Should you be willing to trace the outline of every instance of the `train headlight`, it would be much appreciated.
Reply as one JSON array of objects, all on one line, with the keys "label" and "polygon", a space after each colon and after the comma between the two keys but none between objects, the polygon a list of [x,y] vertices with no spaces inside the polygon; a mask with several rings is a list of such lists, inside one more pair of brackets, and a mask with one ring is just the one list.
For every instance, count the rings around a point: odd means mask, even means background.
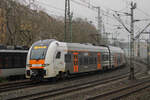
[{"label": "train headlight", "polygon": [[32,64],[27,64],[28,67],[32,67]]},{"label": "train headlight", "polygon": [[30,70],[27,70],[26,73],[27,76],[30,76]]},{"label": "train headlight", "polygon": [[47,67],[45,66],[49,66],[49,64],[42,64],[42,66]]}]

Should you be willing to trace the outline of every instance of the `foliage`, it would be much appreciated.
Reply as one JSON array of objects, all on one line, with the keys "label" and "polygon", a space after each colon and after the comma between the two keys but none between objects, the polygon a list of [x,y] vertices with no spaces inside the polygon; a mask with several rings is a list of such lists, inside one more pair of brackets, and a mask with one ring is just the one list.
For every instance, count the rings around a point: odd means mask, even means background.
[{"label": "foliage", "polygon": [[[52,39],[50,38],[56,39],[60,41],[64,41],[64,21],[59,18],[53,18],[43,11],[38,9],[36,10],[31,9],[27,6],[11,0],[0,0],[0,42],[1,44],[10,45],[22,45],[31,46],[32,43],[38,40],[47,39]],[[90,23],[87,21],[80,18],[77,18],[73,20],[72,24],[73,42],[88,43],[86,42],[92,43],[96,43],[96,37],[97,31],[95,27]],[[70,35],[67,31],[67,36],[69,37]]]}]

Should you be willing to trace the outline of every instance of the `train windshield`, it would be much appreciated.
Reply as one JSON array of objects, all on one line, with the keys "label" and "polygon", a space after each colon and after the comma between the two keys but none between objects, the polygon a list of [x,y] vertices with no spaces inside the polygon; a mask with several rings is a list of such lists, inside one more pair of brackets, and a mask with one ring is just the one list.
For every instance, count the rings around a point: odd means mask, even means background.
[{"label": "train windshield", "polygon": [[45,59],[46,54],[47,50],[48,47],[46,46],[34,46],[31,51],[31,55],[30,59],[35,60]]}]

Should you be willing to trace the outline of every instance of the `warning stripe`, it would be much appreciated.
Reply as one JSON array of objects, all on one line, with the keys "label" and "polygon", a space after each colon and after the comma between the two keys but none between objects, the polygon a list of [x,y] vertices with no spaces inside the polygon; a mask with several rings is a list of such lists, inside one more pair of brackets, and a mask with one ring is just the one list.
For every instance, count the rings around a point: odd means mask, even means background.
[{"label": "warning stripe", "polygon": [[30,59],[29,64],[44,64],[45,62],[45,60],[31,60]]},{"label": "warning stripe", "polygon": [[44,69],[44,67],[30,67],[30,69]]}]

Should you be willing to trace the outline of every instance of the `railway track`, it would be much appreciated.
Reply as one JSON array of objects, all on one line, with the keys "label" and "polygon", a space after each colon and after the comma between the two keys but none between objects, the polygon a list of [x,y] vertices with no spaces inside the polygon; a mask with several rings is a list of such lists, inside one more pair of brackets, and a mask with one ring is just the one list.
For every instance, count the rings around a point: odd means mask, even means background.
[{"label": "railway track", "polygon": [[[88,82],[81,82],[65,86],[62,86],[58,88],[56,84],[56,88],[42,92],[38,92],[37,94],[37,92],[21,96],[10,97],[10,100],[23,100],[23,99],[27,100],[31,99],[35,100],[39,99],[38,100],[49,98],[52,98],[58,96],[62,96],[67,94],[72,93],[75,91],[78,91],[83,90],[87,88],[91,88],[97,85],[102,85],[106,84],[110,82],[124,79],[128,77],[129,72],[125,72],[124,75],[119,74],[111,77],[103,78],[101,79]],[[6,85],[8,84],[4,84],[3,86],[8,87],[4,89],[4,90],[1,89],[3,88],[0,88],[0,91],[4,92],[5,91],[7,91],[16,90],[16,91],[20,89],[27,89],[29,87],[36,87],[42,85],[42,84],[26,83],[22,82],[20,82],[20,86],[18,84],[15,86],[16,85],[8,86]],[[141,70],[140,68],[136,70],[136,73],[140,72]],[[47,85],[51,83],[53,84],[52,82],[44,83],[46,85],[47,83]],[[63,83],[64,81],[62,82],[56,82],[59,83]],[[0,86],[2,86],[2,84],[0,84]],[[72,80],[73,79],[69,80],[72,81]],[[16,82],[12,83],[15,84],[15,83]],[[8,88],[10,87],[12,88]],[[117,77],[118,76],[120,77]],[[80,77],[79,78],[80,80]],[[22,83],[22,86],[21,84]],[[9,100],[9,97],[8,98]]]},{"label": "railway track", "polygon": [[28,80],[25,80],[21,81],[11,82],[4,84],[0,84],[0,93],[3,92],[14,90],[23,88],[33,86],[33,85],[35,82]]},{"label": "railway track", "polygon": [[[4,83],[0,84],[0,93],[5,92],[7,92],[15,90],[27,88],[34,87],[42,85],[46,85],[56,83],[53,81],[46,81],[41,83],[39,82],[27,80],[22,80],[24,81],[19,81]],[[87,77],[91,75],[89,74],[90,75],[85,74],[85,76],[83,73],[82,75],[74,76],[71,77],[70,81],[77,79],[75,78],[81,79],[79,78],[84,78],[86,76]],[[62,81],[58,81],[57,83],[62,82],[69,81],[67,80],[60,80]],[[95,74],[90,74],[93,75]]]},{"label": "railway track", "polygon": [[[44,85],[52,84],[56,82],[52,81],[41,82],[43,83],[28,80],[21,80],[23,81],[19,81],[4,83],[0,84],[0,93],[5,92],[7,92],[15,90],[28,88],[33,87]],[[93,74],[85,74],[87,73],[76,76],[72,76],[70,80],[70,81],[78,79],[83,79],[81,78],[87,77],[91,75],[96,75],[92,73]],[[58,81],[57,83],[69,81],[67,80],[60,80],[62,81]]]},{"label": "railway track", "polygon": [[118,89],[114,90],[101,94],[99,94],[99,95],[87,98],[86,100],[117,100],[121,99],[121,98],[132,94],[133,93],[140,91],[146,88],[150,87],[150,79],[148,78],[147,78],[143,80],[135,83],[134,85],[134,83],[130,85],[126,86],[123,87]]},{"label": "railway track", "polygon": [[0,83],[0,87],[6,86],[18,83],[22,83],[30,80],[22,80],[20,81],[13,81],[5,83]]},{"label": "railway track", "polygon": [[[128,78],[129,72],[127,73],[122,75],[118,75],[110,77],[100,80],[99,79],[97,80],[92,81],[84,83],[78,84],[73,85],[61,88],[55,89],[48,91],[38,93],[24,96],[10,99],[13,100],[25,100],[23,99],[28,100],[39,100],[51,98],[51,99],[59,96],[60,99],[62,95],[63,96],[67,94],[67,95],[74,92],[82,90],[89,88],[93,88],[93,87],[101,85],[105,85],[105,84],[117,81],[120,81],[124,79]],[[140,71],[135,72],[137,73]]]}]

